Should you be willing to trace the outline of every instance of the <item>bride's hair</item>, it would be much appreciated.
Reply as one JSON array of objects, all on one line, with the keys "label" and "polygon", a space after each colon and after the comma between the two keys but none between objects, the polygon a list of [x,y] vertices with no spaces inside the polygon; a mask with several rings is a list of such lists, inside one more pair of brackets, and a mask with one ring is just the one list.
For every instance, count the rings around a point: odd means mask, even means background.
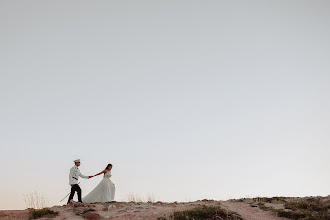
[{"label": "bride's hair", "polygon": [[112,164],[108,164],[106,168],[104,169],[108,169],[111,165],[112,167]]}]

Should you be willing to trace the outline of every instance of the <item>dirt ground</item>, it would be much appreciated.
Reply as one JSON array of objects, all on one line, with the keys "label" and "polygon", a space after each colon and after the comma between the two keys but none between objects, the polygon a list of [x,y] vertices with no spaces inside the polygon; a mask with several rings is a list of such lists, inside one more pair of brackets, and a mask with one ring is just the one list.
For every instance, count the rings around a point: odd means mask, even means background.
[{"label": "dirt ground", "polygon": [[[61,220],[68,219],[72,220],[85,219],[107,219],[130,220],[154,220],[160,217],[168,218],[173,212],[185,210],[200,206],[209,205],[213,205],[220,206],[227,210],[236,212],[241,215],[243,219],[250,220],[272,220],[285,219],[277,217],[275,213],[271,211],[264,211],[257,206],[253,206],[249,200],[233,200],[225,201],[203,200],[201,201],[179,203],[175,202],[171,203],[158,202],[152,203],[119,202],[103,203],[86,204],[74,203],[68,205],[51,207],[51,210],[59,212],[59,215],[54,218],[50,216],[46,216],[40,219],[46,219]],[[0,220],[15,219],[28,219],[29,214],[27,210],[12,210],[8,211],[4,210],[0,212]],[[273,206],[280,207],[282,204],[268,204],[268,206]]]}]

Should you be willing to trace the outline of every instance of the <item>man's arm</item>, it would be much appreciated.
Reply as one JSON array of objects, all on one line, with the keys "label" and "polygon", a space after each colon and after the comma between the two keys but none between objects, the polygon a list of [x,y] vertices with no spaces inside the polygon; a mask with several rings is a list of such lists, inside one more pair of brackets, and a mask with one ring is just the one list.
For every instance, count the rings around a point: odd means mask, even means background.
[{"label": "man's arm", "polygon": [[90,176],[86,176],[81,174],[80,172],[79,175],[79,176],[83,178],[88,179],[90,178]]}]

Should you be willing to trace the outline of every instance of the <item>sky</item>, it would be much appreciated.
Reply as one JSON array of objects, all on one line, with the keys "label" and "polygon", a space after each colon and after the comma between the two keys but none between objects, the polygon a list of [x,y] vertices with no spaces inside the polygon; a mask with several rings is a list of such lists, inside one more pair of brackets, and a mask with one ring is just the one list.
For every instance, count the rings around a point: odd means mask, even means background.
[{"label": "sky", "polygon": [[[270,1],[168,0],[164,1],[134,0],[109,1],[61,0],[54,1],[34,0],[0,0],[0,174],[0,209],[26,209],[24,198],[34,192],[44,195],[51,206],[66,204],[60,201],[69,191],[68,175],[75,159],[81,159],[81,172],[85,175],[93,175],[103,170],[109,162],[113,164],[112,179],[116,186],[116,201],[125,201],[132,194],[142,197],[152,195],[156,201],[191,201],[201,199],[223,200],[233,198],[263,196],[324,196],[329,194],[330,113],[330,5],[330,1],[282,0]],[[83,197],[101,181],[102,175],[93,179],[80,179]]]}]

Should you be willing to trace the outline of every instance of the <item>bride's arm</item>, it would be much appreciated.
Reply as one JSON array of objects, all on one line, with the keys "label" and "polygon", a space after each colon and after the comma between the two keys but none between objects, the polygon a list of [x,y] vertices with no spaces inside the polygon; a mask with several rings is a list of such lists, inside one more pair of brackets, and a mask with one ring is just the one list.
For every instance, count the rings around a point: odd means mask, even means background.
[{"label": "bride's arm", "polygon": [[94,176],[94,177],[99,175],[105,173],[105,170],[103,170],[103,171],[95,175]]}]

